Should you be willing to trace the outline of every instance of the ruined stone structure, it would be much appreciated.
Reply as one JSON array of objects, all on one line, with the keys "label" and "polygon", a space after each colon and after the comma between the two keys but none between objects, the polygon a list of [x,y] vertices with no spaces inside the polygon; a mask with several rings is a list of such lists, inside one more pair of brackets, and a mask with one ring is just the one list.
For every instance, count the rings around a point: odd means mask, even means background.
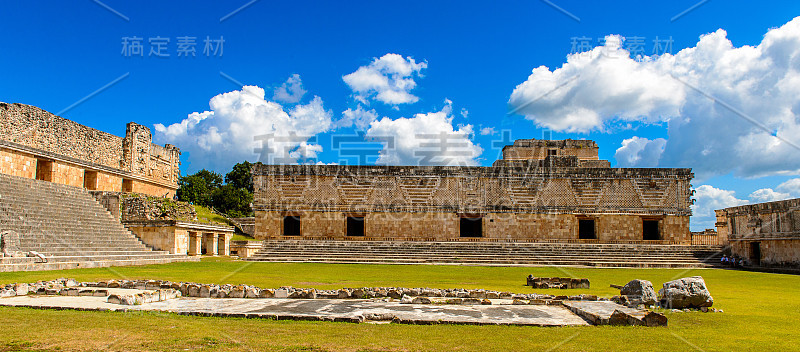
[{"label": "ruined stone structure", "polygon": [[198,221],[195,209],[191,204],[170,199],[142,195],[140,194],[98,191],[92,193],[99,203],[105,206],[124,226],[152,249],[177,254],[194,256],[199,255],[229,255],[231,239],[235,231],[233,227],[217,223],[203,223]]},{"label": "ruined stone structure", "polygon": [[255,237],[259,239],[292,240],[344,240],[349,239],[393,241],[461,241],[526,242],[651,243],[689,244],[691,240],[689,227],[692,169],[640,168],[611,168],[609,162],[599,159],[597,143],[585,140],[519,140],[503,149],[503,158],[489,167],[292,165],[255,165],[252,170],[255,192],[253,208],[256,220]]},{"label": "ruined stone structure", "polygon": [[63,118],[36,107],[22,104],[9,104],[0,102],[0,173],[33,179],[43,180],[97,191],[135,192],[158,196],[172,197],[178,187],[180,150],[171,145],[160,146],[152,143],[152,136],[148,127],[130,122],[124,138],[93,129]]},{"label": "ruined stone structure", "polygon": [[716,221],[717,232],[720,240],[730,245],[733,256],[747,259],[751,265],[780,266],[800,267],[800,198],[786,200],[745,205],[716,210]]}]

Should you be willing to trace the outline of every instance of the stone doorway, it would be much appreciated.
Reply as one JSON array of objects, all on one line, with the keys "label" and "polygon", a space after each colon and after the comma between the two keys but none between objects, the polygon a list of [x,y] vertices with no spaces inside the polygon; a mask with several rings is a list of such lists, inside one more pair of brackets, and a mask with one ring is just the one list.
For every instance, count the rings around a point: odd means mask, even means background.
[{"label": "stone doorway", "polygon": [[283,236],[301,236],[301,227],[300,216],[291,215],[289,216],[285,216],[283,220]]},{"label": "stone doorway", "polygon": [[53,162],[48,160],[41,159],[37,159],[36,170],[36,179],[44,181],[52,182],[53,166]]},{"label": "stone doorway", "polygon": [[363,216],[348,216],[346,220],[346,236],[365,236],[365,225]]},{"label": "stone doorway", "polygon": [[760,242],[751,242],[750,245],[750,250],[749,254],[750,254],[749,259],[752,265],[760,265],[761,257],[761,249]]},{"label": "stone doorway", "polygon": [[659,220],[643,220],[642,225],[643,223],[643,240],[660,240],[659,225]]},{"label": "stone doorway", "polygon": [[482,237],[482,223],[483,218],[479,216],[462,216],[460,219],[460,237]]},{"label": "stone doorway", "polygon": [[84,188],[88,190],[97,190],[97,172],[93,171],[84,171]]},{"label": "stone doorway", "polygon": [[578,230],[579,239],[597,239],[595,228],[595,221],[592,219],[579,219],[579,232]]}]

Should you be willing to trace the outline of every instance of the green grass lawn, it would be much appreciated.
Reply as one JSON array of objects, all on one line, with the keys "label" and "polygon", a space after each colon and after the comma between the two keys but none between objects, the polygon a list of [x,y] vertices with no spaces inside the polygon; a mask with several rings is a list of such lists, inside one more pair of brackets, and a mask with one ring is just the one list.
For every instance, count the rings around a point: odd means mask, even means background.
[{"label": "green grass lawn", "polygon": [[[160,279],[209,283],[243,283],[266,287],[290,286],[324,288],[383,286],[454,288],[482,288],[523,293],[591,293],[607,297],[619,293],[608,284],[623,284],[635,278],[651,280],[657,289],[664,282],[675,278],[696,275],[703,276],[715,300],[714,308],[724,309],[724,313],[668,313],[669,328],[619,327],[581,327],[547,328],[504,326],[361,324],[188,317],[164,313],[127,313],[36,310],[21,308],[0,308],[0,351],[23,350],[116,350],[125,351],[158,350],[284,351],[369,350],[492,351],[496,350],[533,351],[559,350],[580,351],[658,350],[707,351],[800,350],[800,276],[721,270],[548,268],[316,264],[266,263],[237,262],[221,258],[209,258],[197,263],[179,263],[157,266],[125,267],[42,272],[0,273],[0,283],[23,282],[68,277],[84,281],[103,279]],[[528,273],[537,276],[573,276],[590,278],[592,287],[588,290],[534,290],[523,286]]]},{"label": "green grass lawn", "polygon": [[211,211],[211,209],[198,205],[194,205],[195,210],[197,214],[197,221],[203,223],[228,225],[232,226],[233,224],[227,219],[223,216],[215,213]]}]

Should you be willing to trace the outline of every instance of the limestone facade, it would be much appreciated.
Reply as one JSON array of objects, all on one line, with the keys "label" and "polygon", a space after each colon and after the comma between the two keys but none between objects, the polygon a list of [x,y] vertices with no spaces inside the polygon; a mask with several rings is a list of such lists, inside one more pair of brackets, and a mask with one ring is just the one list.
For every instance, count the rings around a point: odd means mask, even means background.
[{"label": "limestone facade", "polygon": [[786,200],[745,205],[716,210],[716,224],[718,236],[730,245],[732,254],[737,257],[744,258],[754,265],[777,266],[789,266],[796,267],[800,266],[800,198]]},{"label": "limestone facade", "polygon": [[160,146],[152,143],[152,136],[148,127],[132,123],[127,125],[125,138],[120,137],[91,128],[63,118],[36,107],[22,104],[0,103],[0,173],[43,180],[100,191],[125,192],[136,192],[159,196],[173,196],[178,187],[180,150],[172,145]]},{"label": "limestone facade", "polygon": [[591,141],[549,141],[523,140],[503,149],[506,159],[499,160],[491,167],[289,165],[255,165],[252,170],[255,191],[253,207],[256,219],[255,237],[259,239],[362,239],[432,241],[502,241],[627,242],[650,241],[688,244],[691,240],[689,228],[690,204],[690,180],[694,177],[690,169],[628,169],[608,167],[608,161],[597,159],[597,145]]}]

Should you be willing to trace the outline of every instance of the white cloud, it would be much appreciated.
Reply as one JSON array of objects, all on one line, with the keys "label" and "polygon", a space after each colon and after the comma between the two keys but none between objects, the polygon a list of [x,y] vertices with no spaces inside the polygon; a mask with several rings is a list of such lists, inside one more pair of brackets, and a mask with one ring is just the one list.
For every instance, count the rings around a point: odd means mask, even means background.
[{"label": "white cloud", "polygon": [[358,130],[366,130],[373,121],[377,120],[379,114],[374,109],[366,110],[360,104],[355,111],[349,108],[342,112],[342,118],[336,122],[336,127],[339,128],[355,125]]},{"label": "white cloud", "polygon": [[279,87],[274,90],[273,100],[284,103],[293,104],[299,102],[306,92],[302,85],[302,81],[299,74],[293,74]]},{"label": "white cloud", "polygon": [[460,112],[461,116],[465,118],[467,118],[469,114],[469,112],[466,108],[462,108]]},{"label": "white cloud", "polygon": [[790,198],[790,194],[777,192],[770,188],[766,188],[764,189],[760,189],[753,192],[749,195],[750,199],[757,203],[764,202],[768,202],[782,200]]},{"label": "white cloud", "polygon": [[800,178],[795,178],[786,181],[778,185],[775,189],[769,188],[760,189],[753,192],[748,196],[755,202],[765,202],[776,201],[800,197]]},{"label": "white cloud", "polygon": [[400,118],[393,120],[386,117],[372,122],[366,134],[367,138],[373,140],[380,140],[386,137],[394,139],[394,149],[387,146],[382,150],[376,163],[394,165],[450,165],[473,166],[478,164],[477,159],[484,150],[478,145],[474,144],[470,138],[473,133],[472,125],[459,126],[455,129],[452,123],[451,105],[447,104],[441,111],[422,114],[417,114],[411,118]]},{"label": "white cloud", "polygon": [[[610,126],[645,124],[666,124],[669,138],[657,165],[676,167],[693,167],[699,178],[730,173],[746,177],[800,173],[800,158],[794,157],[800,151],[790,144],[800,145],[800,104],[797,99],[800,94],[800,16],[781,27],[769,30],[758,46],[733,47],[724,29],[702,36],[696,46],[684,49],[674,55],[666,54],[637,61],[630,59],[627,52],[619,47],[620,36],[609,36],[605,46],[595,48],[590,52],[569,55],[565,64],[552,71],[543,66],[534,69],[526,81],[514,88],[508,106],[538,125],[560,131],[583,132],[608,130]],[[757,127],[746,119],[690,87],[695,88],[734,108],[791,143],[787,143]],[[641,162],[651,161],[644,157]]]},{"label": "white cloud", "polygon": [[780,184],[775,188],[779,191],[787,193],[794,197],[800,197],[800,178],[794,178]]},{"label": "white cloud", "polygon": [[[209,168],[213,170],[226,171],[235,163],[245,160],[269,162],[268,155],[286,162],[295,162],[300,158],[313,155],[322,150],[320,146],[313,145],[309,141],[314,135],[330,130],[332,114],[324,109],[322,99],[315,97],[309,104],[295,106],[287,111],[278,103],[265,100],[265,90],[256,86],[244,86],[242,89],[218,95],[210,99],[210,111],[190,113],[186,119],[168,126],[161,124],[155,124],[156,138],[162,142],[175,144],[181,147],[182,151],[189,154],[190,169]],[[255,136],[272,135],[276,137],[269,146],[274,150],[274,154],[263,153],[257,156],[255,149],[261,147],[261,142],[254,140]]]},{"label": "white cloud", "polygon": [[497,132],[496,131],[494,127],[485,127],[480,130],[480,134],[483,135],[493,135]]},{"label": "white cloud", "polygon": [[645,138],[635,136],[622,141],[622,146],[616,150],[615,157],[618,167],[656,167],[666,144],[666,139],[658,138],[652,140]]},{"label": "white cloud", "polygon": [[709,185],[702,185],[695,188],[696,192],[694,196],[696,202],[692,207],[693,215],[691,220],[692,230],[701,230],[707,228],[713,228],[716,221],[715,210],[749,203],[748,200],[736,199],[734,191],[719,189]]},{"label": "white cloud", "polygon": [[345,75],[343,79],[353,92],[355,98],[366,105],[369,99],[373,99],[389,105],[397,105],[417,102],[419,98],[409,92],[416,87],[415,77],[421,77],[421,70],[427,67],[427,61],[418,63],[411,57],[404,58],[400,55],[390,53],[375,59],[368,65],[359,67],[355,72]]}]

